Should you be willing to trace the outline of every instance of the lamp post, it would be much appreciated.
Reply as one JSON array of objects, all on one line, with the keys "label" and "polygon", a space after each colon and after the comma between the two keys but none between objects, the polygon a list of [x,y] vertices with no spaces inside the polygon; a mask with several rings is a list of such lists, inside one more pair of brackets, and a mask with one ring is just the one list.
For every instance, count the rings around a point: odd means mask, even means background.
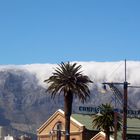
[{"label": "lamp post", "polygon": [[54,126],[50,132],[50,134],[52,137],[53,140],[53,135],[55,135],[57,139],[57,140],[61,140],[61,138],[62,134],[66,131],[62,130],[62,125],[60,121],[58,121]]},{"label": "lamp post", "polygon": [[60,134],[64,131],[58,130],[51,130],[50,132],[50,136],[52,136],[52,140],[53,140],[53,135],[55,135],[57,139],[57,140],[61,140],[61,135],[63,134]]}]

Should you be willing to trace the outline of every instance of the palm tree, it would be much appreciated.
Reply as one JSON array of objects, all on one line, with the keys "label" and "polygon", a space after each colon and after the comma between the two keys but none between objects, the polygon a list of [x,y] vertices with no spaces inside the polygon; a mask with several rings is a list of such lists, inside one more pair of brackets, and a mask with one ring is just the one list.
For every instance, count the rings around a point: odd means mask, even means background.
[{"label": "palm tree", "polygon": [[[92,121],[93,125],[93,128],[98,128],[96,129],[103,130],[105,132],[106,136],[106,140],[110,140],[110,134],[112,130],[113,132],[114,128],[114,110],[111,106],[110,104],[103,104],[100,106],[101,114],[102,115],[94,115],[93,118],[93,123]],[[121,128],[121,117],[119,116],[117,116],[117,130],[120,130]]]},{"label": "palm tree", "polygon": [[88,86],[89,85],[87,84],[92,82],[89,78],[88,76],[82,74],[81,69],[81,65],[77,65],[77,63],[73,63],[73,64],[69,62],[65,63],[63,62],[57,66],[55,70],[52,74],[45,82],[49,83],[49,85],[47,90],[50,94],[51,92],[51,97],[53,98],[58,94],[63,94],[64,96],[64,103],[65,121],[65,129],[66,133],[65,136],[65,140],[69,140],[70,138],[70,118],[72,111],[72,107],[73,97],[78,97],[80,101],[84,103],[89,96],[90,98],[90,91]]}]

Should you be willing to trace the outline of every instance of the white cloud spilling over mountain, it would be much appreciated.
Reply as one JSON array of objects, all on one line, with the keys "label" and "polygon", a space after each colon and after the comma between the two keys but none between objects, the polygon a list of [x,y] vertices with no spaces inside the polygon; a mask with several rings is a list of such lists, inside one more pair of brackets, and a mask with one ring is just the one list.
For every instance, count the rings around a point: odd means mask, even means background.
[{"label": "white cloud spilling over mountain", "polygon": [[[90,89],[92,90],[95,88],[97,88],[99,92],[102,90],[102,83],[105,82],[124,82],[125,78],[125,65],[124,61],[112,62],[96,62],[93,61],[89,62],[75,62],[78,64],[82,65],[82,69],[83,73],[89,76],[90,78],[94,83],[90,84]],[[35,75],[36,76],[38,80],[38,84],[44,87],[47,87],[46,83],[44,83],[44,80],[48,78],[52,73],[56,67],[58,65],[56,64],[28,64],[26,65],[1,65],[0,67],[0,71],[5,71],[11,69],[15,71],[18,70],[23,70]],[[140,86],[140,61],[127,61],[127,74],[126,72],[127,77],[127,81],[132,85],[136,86]],[[129,96],[134,103],[136,99],[137,101],[137,107],[140,108],[140,89],[136,88],[132,88],[134,89],[129,89],[130,92],[128,92]]]},{"label": "white cloud spilling over mountain", "polygon": [[[100,84],[103,82],[124,82],[125,78],[125,65],[124,61],[120,61],[118,62],[75,62],[78,64],[82,65],[82,70],[84,74],[88,75],[93,82],[94,82],[93,86],[96,84]],[[39,80],[39,84],[44,85],[44,83],[43,81],[49,77],[57,66],[56,64],[29,64],[31,65],[14,66],[17,68],[23,68],[28,71],[35,74]],[[140,86],[140,62],[136,61],[128,61],[127,64],[127,72],[126,70],[127,76],[127,81],[132,84],[130,85]]]}]

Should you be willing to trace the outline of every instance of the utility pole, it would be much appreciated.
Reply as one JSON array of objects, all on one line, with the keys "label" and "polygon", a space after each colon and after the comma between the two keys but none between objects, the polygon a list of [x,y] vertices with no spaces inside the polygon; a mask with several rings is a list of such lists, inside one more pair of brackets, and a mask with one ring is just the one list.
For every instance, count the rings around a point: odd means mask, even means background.
[{"label": "utility pole", "polygon": [[117,119],[118,115],[118,111],[115,107],[114,112],[114,140],[117,140],[117,125],[118,127],[117,122],[118,124]]},{"label": "utility pole", "polygon": [[124,85],[124,92],[123,105],[123,132],[122,136],[123,140],[126,140],[127,130],[127,100],[128,96],[127,98],[128,86],[128,82],[126,80],[126,59],[125,62],[125,79],[123,87]]}]

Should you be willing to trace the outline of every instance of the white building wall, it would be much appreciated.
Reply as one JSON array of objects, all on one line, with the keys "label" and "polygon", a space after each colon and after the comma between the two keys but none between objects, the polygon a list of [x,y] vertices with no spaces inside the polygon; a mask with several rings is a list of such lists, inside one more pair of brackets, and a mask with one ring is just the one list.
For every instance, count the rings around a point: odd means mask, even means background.
[{"label": "white building wall", "polygon": [[4,139],[5,140],[14,140],[13,136],[7,135],[9,136],[5,136]]}]

